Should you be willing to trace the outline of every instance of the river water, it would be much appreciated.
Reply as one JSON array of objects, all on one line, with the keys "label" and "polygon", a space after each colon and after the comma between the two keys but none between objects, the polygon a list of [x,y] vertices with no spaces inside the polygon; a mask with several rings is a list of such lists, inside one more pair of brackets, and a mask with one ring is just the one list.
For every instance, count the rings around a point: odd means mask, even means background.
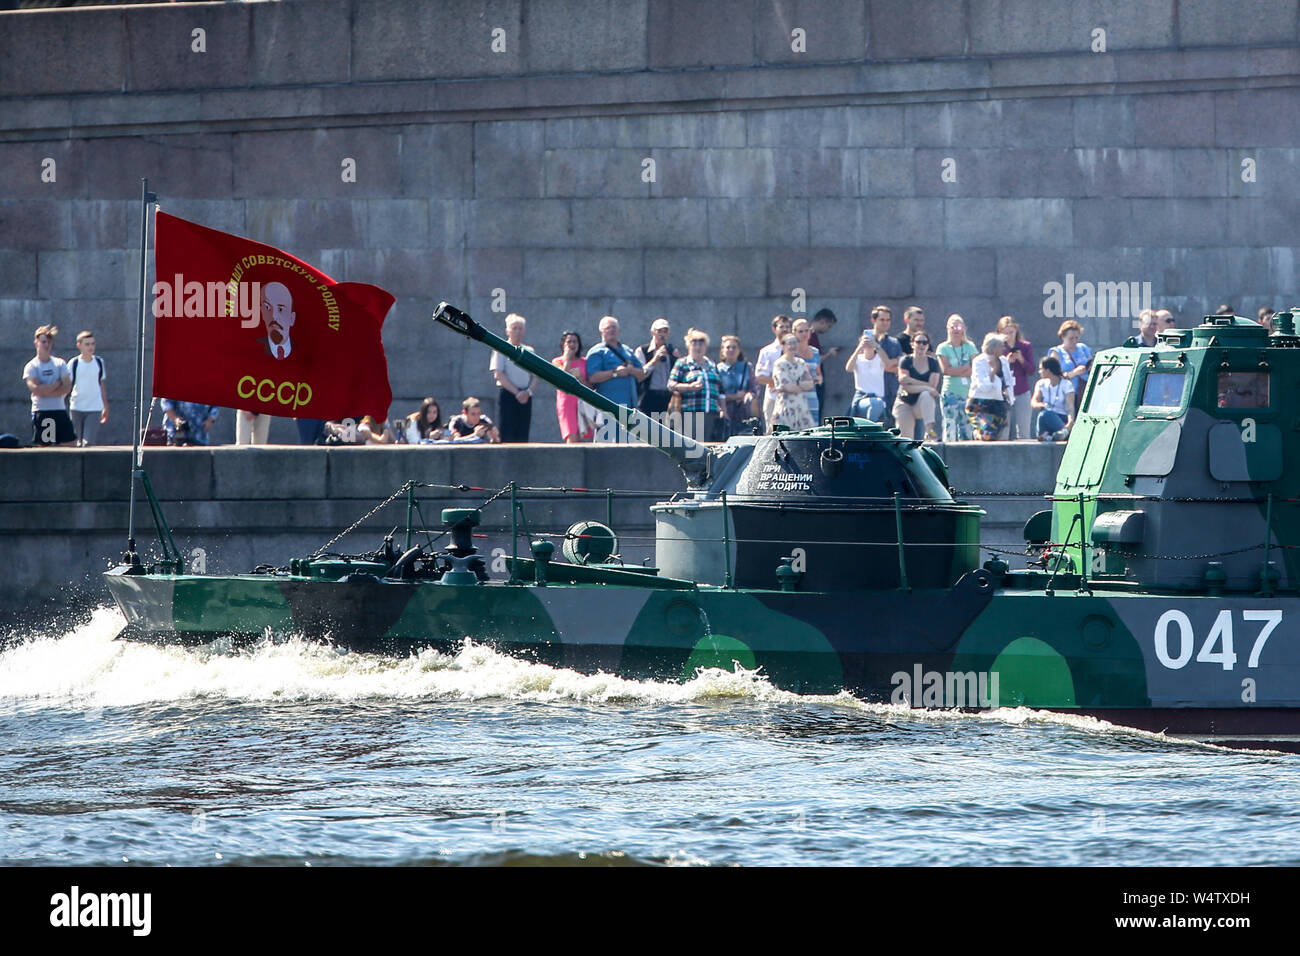
[{"label": "river water", "polygon": [[12,865],[386,864],[390,863],[636,865],[1046,864],[1203,865],[1300,864],[1298,757],[1233,751],[1176,741],[1091,720],[1014,709],[974,715],[923,712],[859,702],[848,696],[802,697],[773,689],[759,673],[707,671],[685,685],[591,676],[517,661],[480,646],[398,660],[344,653],[294,640],[236,654],[135,645],[112,639],[123,622],[115,608],[99,608],[88,623],[64,633],[11,635],[0,657],[0,863]]}]

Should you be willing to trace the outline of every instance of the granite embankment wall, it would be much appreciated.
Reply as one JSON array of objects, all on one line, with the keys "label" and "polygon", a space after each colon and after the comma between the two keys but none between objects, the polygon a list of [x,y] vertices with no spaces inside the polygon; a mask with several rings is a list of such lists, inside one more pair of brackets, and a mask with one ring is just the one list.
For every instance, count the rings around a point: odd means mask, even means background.
[{"label": "granite embankment wall", "polygon": [[[278,3],[119,7],[0,13],[0,368],[13,378],[0,397],[0,429],[26,433],[26,399],[17,377],[37,324],[59,323],[63,356],[78,328],[97,330],[115,407],[107,439],[124,441],[135,289],[139,179],[146,175],[169,212],[279,246],[346,280],[378,283],[399,297],[385,330],[397,415],[432,393],[449,408],[470,392],[496,402],[484,354],[430,327],[427,316],[442,297],[492,319],[494,291],[530,319],[529,340],[546,354],[569,326],[593,343],[601,313],[624,317],[627,342],[643,340],[652,317],[741,335],[751,352],[766,339],[772,314],[793,311],[792,289],[805,289],[807,312],[829,305],[843,318],[830,344],[851,344],[873,302],[924,305],[932,327],[957,310],[981,333],[1002,313],[1015,313],[1041,351],[1061,319],[1044,315],[1045,282],[1150,282],[1154,299],[1189,321],[1227,300],[1244,315],[1262,304],[1291,305],[1300,291],[1291,231],[1300,210],[1298,5],[1292,0],[817,0],[477,0],[292,0]],[[1105,346],[1127,335],[1132,320],[1091,309],[1084,340]],[[535,410],[536,439],[557,436],[547,391]],[[829,407],[844,409],[849,379],[831,368]],[[292,425],[278,419],[271,438],[288,441]]]},{"label": "granite embankment wall", "polygon": [[[283,565],[291,558],[311,554],[410,479],[442,485],[469,485],[489,491],[421,490],[422,514],[430,527],[440,531],[439,509],[452,504],[479,503],[515,479],[523,485],[640,492],[614,499],[613,527],[623,537],[623,554],[634,562],[653,555],[653,525],[647,505],[685,487],[681,473],[669,459],[649,447],[528,445],[443,447],[353,448],[242,447],[146,449],[145,464],[181,551],[192,559],[201,548],[208,573],[246,572],[260,563]],[[56,449],[0,452],[0,562],[0,607],[13,618],[43,617],[66,607],[83,608],[109,599],[97,575],[125,549],[128,508],[130,449]],[[949,464],[953,485],[989,510],[982,541],[993,546],[1021,547],[1023,520],[1045,505],[1037,498],[983,497],[1009,490],[1048,493],[1064,447],[1033,443],[963,444],[938,447]],[[520,494],[531,531],[561,532],[580,519],[607,520],[606,496]],[[367,521],[336,548],[356,552],[371,550],[394,525],[405,524],[405,507],[400,499]],[[479,549],[510,548],[507,498],[485,510]],[[137,501],[136,530],[141,548],[155,549],[156,534],[143,493]]]}]

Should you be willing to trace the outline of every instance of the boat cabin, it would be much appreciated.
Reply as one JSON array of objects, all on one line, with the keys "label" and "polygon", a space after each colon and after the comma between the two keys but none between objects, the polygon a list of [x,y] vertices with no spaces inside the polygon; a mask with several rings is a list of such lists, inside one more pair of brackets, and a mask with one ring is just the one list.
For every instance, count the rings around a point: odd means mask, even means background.
[{"label": "boat cabin", "polygon": [[1281,313],[1274,334],[1251,320],[1213,315],[1194,328],[1161,332],[1156,347],[1116,348],[1097,354],[1057,476],[1049,546],[1082,562],[1091,578],[1181,590],[1269,591],[1294,586],[1293,553],[1278,546],[1295,542],[1300,489],[1300,398],[1292,384],[1300,374],[1300,346],[1290,313]]}]

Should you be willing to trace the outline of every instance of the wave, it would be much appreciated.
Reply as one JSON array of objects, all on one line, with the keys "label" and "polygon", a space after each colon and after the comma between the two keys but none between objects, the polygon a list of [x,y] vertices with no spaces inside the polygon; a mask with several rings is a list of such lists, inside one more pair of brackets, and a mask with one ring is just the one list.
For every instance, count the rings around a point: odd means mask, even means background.
[{"label": "wave", "polygon": [[0,653],[0,700],[60,703],[107,707],[203,698],[222,698],[244,701],[278,701],[396,699],[509,699],[543,701],[671,703],[725,699],[808,700],[775,688],[760,671],[704,669],[686,683],[629,680],[604,673],[588,674],[517,659],[468,640],[452,655],[429,649],[405,658],[355,653],[296,637],[264,641],[237,651],[220,642],[200,648],[169,647],[114,640],[125,623],[115,607],[99,607],[88,622],[63,634],[36,634]]},{"label": "wave", "polygon": [[95,608],[89,621],[66,632],[31,634],[0,652],[0,701],[36,706],[118,707],[202,699],[245,701],[485,700],[492,699],[544,702],[680,704],[728,701],[752,701],[794,708],[827,707],[840,712],[858,712],[884,722],[931,722],[976,721],[1018,726],[1034,723],[1064,727],[1088,735],[1120,735],[1174,743],[1164,736],[1121,727],[1093,717],[1020,708],[973,712],[914,709],[906,705],[867,703],[846,692],[827,696],[806,696],[780,690],[759,670],[703,668],[688,682],[632,680],[605,673],[587,674],[514,658],[467,639],[454,655],[429,649],[405,658],[356,653],[295,637],[265,640],[238,651],[221,642],[195,649],[115,640],[125,623],[116,606]]}]

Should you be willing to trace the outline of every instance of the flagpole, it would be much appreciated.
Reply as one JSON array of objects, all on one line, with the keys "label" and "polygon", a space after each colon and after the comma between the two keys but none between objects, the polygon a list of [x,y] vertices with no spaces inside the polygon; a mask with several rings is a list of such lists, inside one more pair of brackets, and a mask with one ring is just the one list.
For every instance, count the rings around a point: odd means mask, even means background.
[{"label": "flagpole", "polygon": [[133,402],[133,446],[131,462],[130,489],[128,521],[128,546],[124,557],[127,564],[137,573],[142,572],[134,534],[134,523],[136,499],[136,479],[143,476],[142,457],[142,416],[143,398],[144,338],[146,330],[147,300],[146,292],[147,268],[148,208],[157,197],[148,191],[147,178],[142,179],[140,235],[139,311],[136,348],[136,381]]}]

